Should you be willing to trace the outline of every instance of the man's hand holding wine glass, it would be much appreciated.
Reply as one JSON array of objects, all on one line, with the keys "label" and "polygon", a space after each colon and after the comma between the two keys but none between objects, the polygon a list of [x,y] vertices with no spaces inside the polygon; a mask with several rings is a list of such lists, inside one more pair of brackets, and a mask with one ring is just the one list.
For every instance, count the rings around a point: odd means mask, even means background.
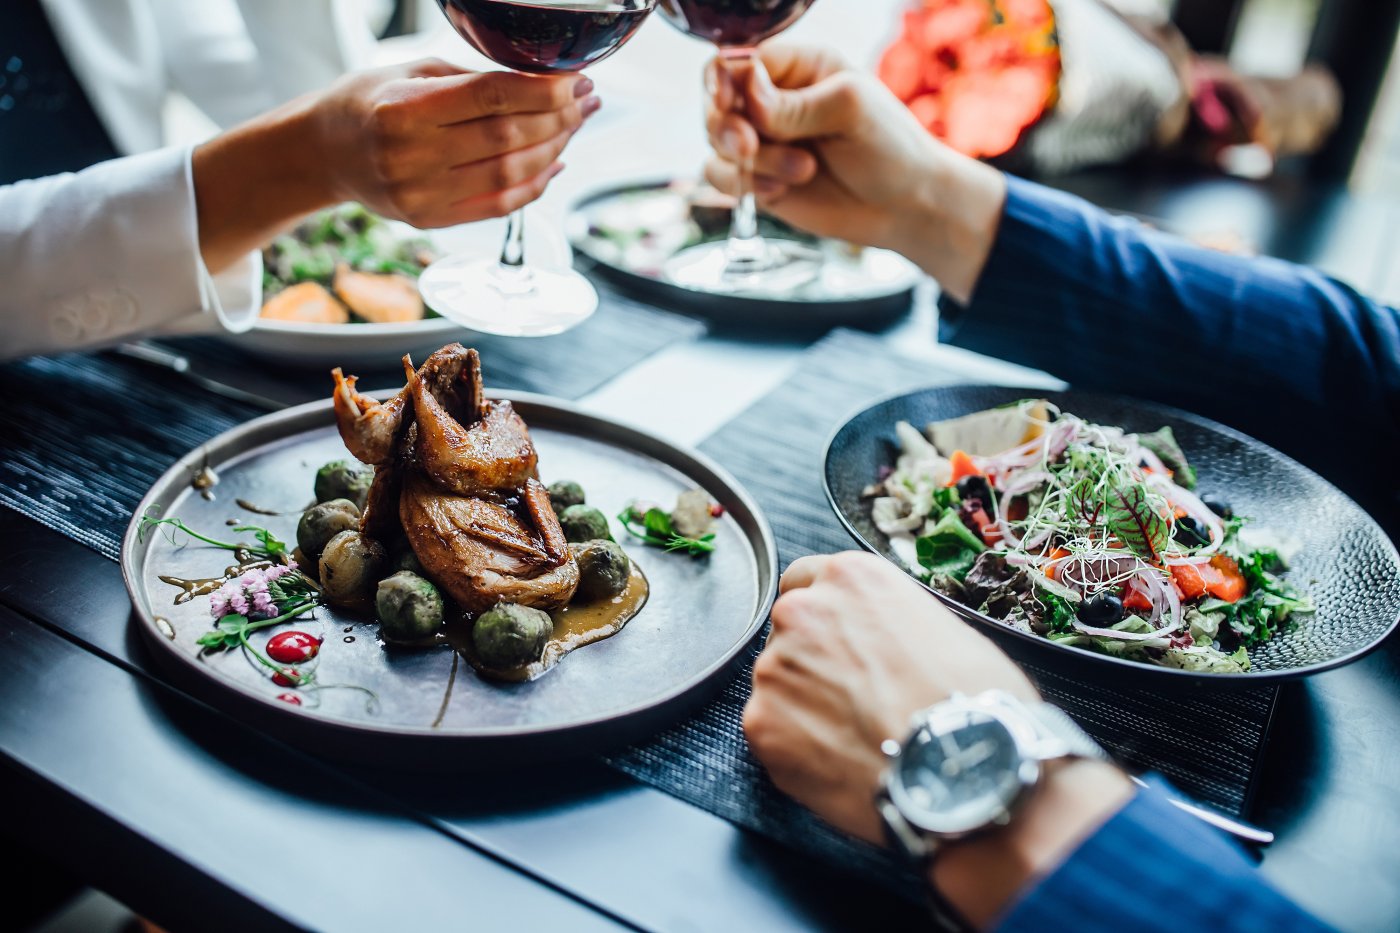
[{"label": "man's hand holding wine glass", "polygon": [[[766,42],[757,52],[765,67],[752,69],[745,86],[736,88],[715,61],[708,74],[707,129],[715,152],[707,167],[707,178],[722,192],[738,194],[739,168],[745,158],[753,158],[757,199],[766,211],[808,232],[899,251],[929,271],[954,298],[968,298],[991,248],[1005,195],[1005,180],[998,171],[958,154],[933,139],[900,102],[872,77],[850,69],[835,52]],[[736,108],[734,94],[744,94],[743,107]]]}]

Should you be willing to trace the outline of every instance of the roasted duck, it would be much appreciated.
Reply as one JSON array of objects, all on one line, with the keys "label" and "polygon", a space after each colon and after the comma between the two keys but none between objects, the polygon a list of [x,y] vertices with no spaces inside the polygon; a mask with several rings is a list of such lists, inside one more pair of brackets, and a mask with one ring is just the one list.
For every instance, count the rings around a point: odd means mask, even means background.
[{"label": "roasted duck", "polygon": [[355,391],[355,379],[335,370],[334,404],[340,433],[350,452],[377,469],[361,521],[362,532],[387,543],[405,537],[429,578],[469,612],[481,613],[504,601],[546,610],[567,605],[577,587],[579,574],[546,491],[537,478],[537,456],[526,427],[509,402],[485,399],[477,351],[455,343],[437,351],[417,371],[405,356],[406,386],[396,397],[382,404]]}]

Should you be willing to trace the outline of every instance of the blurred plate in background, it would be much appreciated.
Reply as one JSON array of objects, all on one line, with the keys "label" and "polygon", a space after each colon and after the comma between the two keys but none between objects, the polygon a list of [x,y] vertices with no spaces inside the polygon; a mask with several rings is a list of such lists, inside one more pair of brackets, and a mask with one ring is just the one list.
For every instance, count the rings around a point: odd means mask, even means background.
[{"label": "blurred plate in background", "polygon": [[[258,318],[251,330],[238,334],[222,334],[218,337],[246,352],[284,363],[320,368],[336,365],[351,367],[383,366],[385,361],[410,353],[419,358],[454,340],[470,342],[471,332],[442,317],[430,316],[421,320],[401,323],[354,323],[338,324],[295,322]],[[398,221],[388,224],[402,238],[426,238],[439,255],[463,254],[482,257],[498,256],[505,236],[505,221],[501,219],[430,231],[420,231]],[[548,223],[526,225],[526,248],[530,263],[544,268],[569,269],[573,257],[566,238]]]},{"label": "blurred plate in background", "polygon": [[637,296],[665,308],[701,316],[720,326],[823,331],[840,325],[874,329],[886,326],[909,311],[915,286],[923,279],[921,270],[902,256],[886,250],[856,247],[842,241],[812,238],[763,215],[759,220],[763,235],[802,240],[822,251],[825,261],[821,277],[783,297],[710,292],[681,286],[667,280],[661,268],[677,251],[696,244],[724,238],[730,221],[731,201],[708,186],[692,180],[680,179],[632,183],[606,188],[583,197],[569,212],[567,227],[572,248],[592,262],[592,272]]}]

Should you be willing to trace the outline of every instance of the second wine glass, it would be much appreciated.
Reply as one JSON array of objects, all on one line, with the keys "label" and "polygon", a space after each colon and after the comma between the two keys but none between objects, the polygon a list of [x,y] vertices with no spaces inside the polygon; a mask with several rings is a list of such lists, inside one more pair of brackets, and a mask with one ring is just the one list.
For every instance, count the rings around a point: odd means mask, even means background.
[{"label": "second wine glass", "polygon": [[[524,255],[524,209],[510,214],[504,248],[498,260],[453,255],[433,263],[420,277],[420,290],[427,305],[443,316],[475,331],[512,336],[544,336],[564,332],[585,320],[598,308],[597,292],[585,277],[573,270],[545,270],[526,265]],[[503,66],[532,74],[577,72],[611,55],[632,37],[655,5],[655,0],[532,0],[437,0],[446,17],[459,34],[484,55]]]},{"label": "second wine glass", "polygon": [[[701,244],[682,251],[666,263],[665,273],[674,283],[684,286],[712,292],[785,294],[815,279],[821,272],[821,255],[816,249],[796,241],[764,237],[759,233],[752,162],[739,166],[739,196],[733,214],[729,236],[725,242]],[[754,49],[759,43],[793,25],[816,0],[658,0],[662,15],[680,30],[718,46],[722,63],[737,85],[751,69],[764,67]]]}]

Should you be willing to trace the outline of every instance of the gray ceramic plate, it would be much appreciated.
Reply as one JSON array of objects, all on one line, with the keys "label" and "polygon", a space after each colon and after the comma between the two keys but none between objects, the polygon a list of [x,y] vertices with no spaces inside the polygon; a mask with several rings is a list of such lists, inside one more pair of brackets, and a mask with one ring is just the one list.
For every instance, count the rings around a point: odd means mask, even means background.
[{"label": "gray ceramic plate", "polygon": [[[771,531],[748,493],[707,458],[560,402],[523,393],[491,392],[491,398],[510,398],[532,429],[544,480],[572,478],[584,485],[590,502],[613,516],[632,498],[668,503],[684,488],[701,487],[726,508],[713,555],[699,560],[644,547],[614,526],[614,534],[649,577],[652,595],[644,609],[616,637],[576,650],[545,676],[524,685],[486,682],[448,646],[412,650],[382,646],[373,620],[318,608],[315,619],[290,626],[325,638],[318,661],[317,683],[368,686],[379,698],[373,705],[359,689],[318,690],[298,707],[276,699],[286,692],[240,652],[201,656],[194,640],[211,627],[207,597],[173,606],[176,590],[158,576],[216,577],[232,562],[230,553],[191,541],[179,547],[162,534],[139,535],[135,519],[125,535],[121,565],[135,609],[133,623],[164,668],[202,697],[314,752],[352,759],[464,767],[564,756],[633,741],[673,721],[708,697],[729,676],[764,623],[776,592],[776,551]],[[268,527],[284,540],[293,541],[297,516],[254,515],[235,504],[238,499],[268,509],[294,511],[308,504],[314,474],[320,463],[346,457],[328,403],[313,403],[251,421],[190,452],[158,481],[137,509],[178,517],[205,535],[234,537],[225,520],[234,519]],[[210,502],[191,489],[190,478],[206,460],[220,477]]]},{"label": "gray ceramic plate", "polygon": [[[994,637],[1023,660],[1079,676],[1138,687],[1253,687],[1317,673],[1354,661],[1379,644],[1400,623],[1400,556],[1381,528],[1350,499],[1313,472],[1266,445],[1213,421],[1175,409],[1123,397],[1072,391],[1041,394],[1065,410],[1092,421],[1144,432],[1170,425],[1199,476],[1200,491],[1223,497],[1236,511],[1301,546],[1287,578],[1312,596],[1318,611],[1301,617],[1272,641],[1251,650],[1252,672],[1233,676],[1175,670],[1110,657],[1022,633],[936,593],[950,607]],[[833,436],[826,451],[824,473],[827,496],[841,521],[862,546],[903,566],[870,518],[869,501],[860,494],[896,456],[894,425],[901,419],[921,428],[929,422],[959,416],[1028,397],[1028,390],[987,386],[957,386],[922,390],[882,401],[853,416]]]},{"label": "gray ceramic plate", "polygon": [[819,249],[825,260],[820,278],[783,296],[718,293],[680,286],[668,280],[661,268],[672,255],[689,245],[723,238],[729,221],[729,207],[715,200],[717,194],[693,180],[678,179],[635,183],[607,188],[585,196],[573,206],[566,224],[571,246],[593,263],[590,270],[620,287],[658,305],[703,317],[719,326],[743,330],[766,329],[824,331],[840,325],[879,330],[910,311],[914,287],[924,278],[917,266],[896,253],[879,249],[857,249],[840,241],[814,239],[766,217],[761,219],[762,231],[802,240]]}]

